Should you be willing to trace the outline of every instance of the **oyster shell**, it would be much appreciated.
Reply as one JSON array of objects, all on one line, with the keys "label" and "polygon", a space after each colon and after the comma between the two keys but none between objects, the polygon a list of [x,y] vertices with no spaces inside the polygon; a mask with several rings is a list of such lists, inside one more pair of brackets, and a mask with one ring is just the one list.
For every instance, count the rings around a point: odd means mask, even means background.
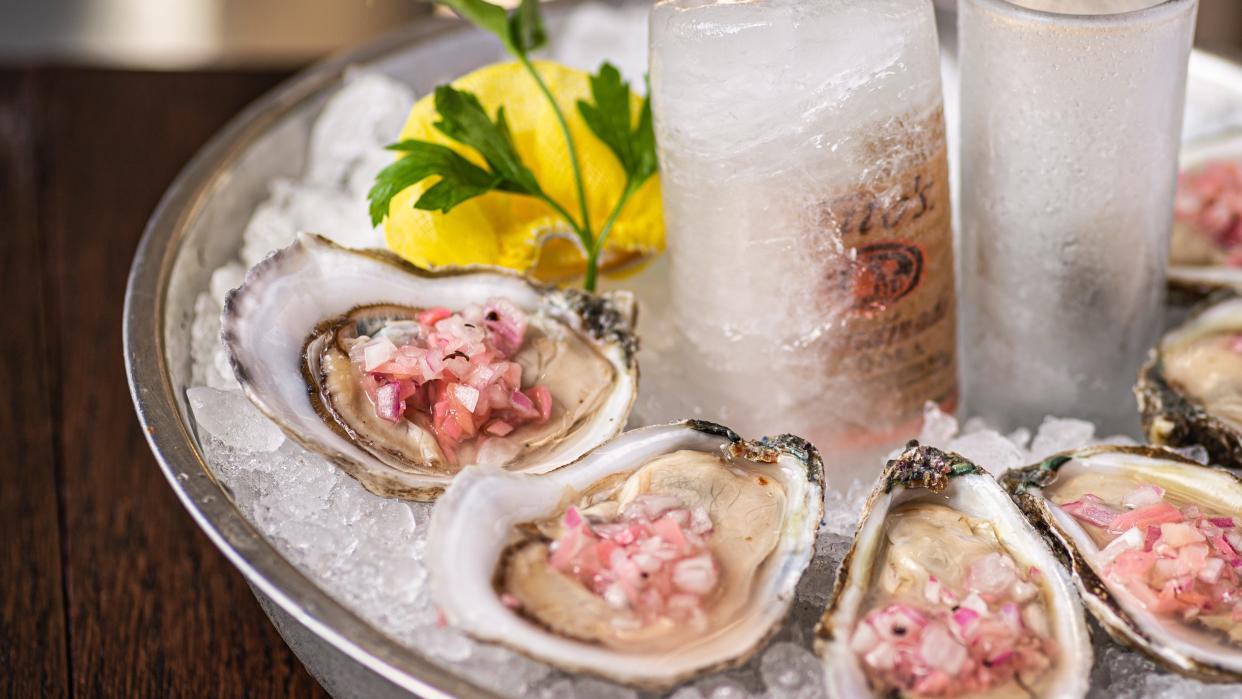
[{"label": "oyster shell", "polygon": [[[1039,526],[1070,567],[1088,610],[1115,639],[1138,649],[1171,670],[1211,681],[1242,680],[1242,621],[1212,597],[1218,593],[1233,596],[1234,614],[1242,615],[1242,602],[1238,602],[1238,575],[1242,570],[1236,551],[1222,533],[1242,525],[1242,481],[1223,469],[1205,467],[1164,448],[1105,446],[1076,450],[1003,475],[1002,481],[1031,520]],[[1209,564],[1203,556],[1220,557],[1222,550],[1232,551],[1221,564]]]},{"label": "oyster shell", "polygon": [[662,688],[709,670],[740,664],[765,642],[792,605],[797,584],[812,557],[823,509],[822,465],[815,448],[790,435],[751,442],[712,422],[689,421],[628,431],[574,463],[538,478],[477,466],[465,468],[437,504],[432,518],[426,557],[433,598],[449,623],[482,640],[499,643],[572,672],[587,672],[639,687]]},{"label": "oyster shell", "polygon": [[[330,459],[376,495],[428,500],[439,496],[463,462],[489,458],[513,470],[540,474],[566,464],[623,430],[637,389],[636,340],[632,332],[632,301],[625,295],[608,298],[538,284],[511,272],[487,267],[426,272],[383,252],[348,250],[315,235],[301,235],[294,244],[269,256],[249,271],[243,284],[227,296],[222,316],[222,337],[234,372],[246,395],[292,439]],[[463,436],[461,455],[450,451],[431,433],[430,420],[395,408],[392,421],[378,416],[379,400],[364,390],[362,373],[349,356],[361,336],[420,332],[413,318],[430,307],[460,313],[487,304],[510,304],[522,314],[527,328],[515,341],[510,361],[521,366],[521,389],[534,380],[551,395],[549,413],[509,433],[503,441],[506,449],[483,453],[488,444],[479,426],[478,440]]]},{"label": "oyster shell", "polygon": [[1242,344],[1237,340],[1242,334],[1242,298],[1230,297],[1212,304],[1196,313],[1180,327],[1165,335],[1140,371],[1135,391],[1145,433],[1153,444],[1179,447],[1202,445],[1214,463],[1226,466],[1242,466]]},{"label": "oyster shell", "polygon": [[1088,689],[1092,650],[1078,597],[1072,582],[1043,541],[992,476],[960,456],[911,442],[898,458],[890,461],[865,506],[852,546],[841,563],[831,601],[817,629],[817,649],[823,658],[829,695],[842,699],[901,696],[1042,697],[1082,697]]}]

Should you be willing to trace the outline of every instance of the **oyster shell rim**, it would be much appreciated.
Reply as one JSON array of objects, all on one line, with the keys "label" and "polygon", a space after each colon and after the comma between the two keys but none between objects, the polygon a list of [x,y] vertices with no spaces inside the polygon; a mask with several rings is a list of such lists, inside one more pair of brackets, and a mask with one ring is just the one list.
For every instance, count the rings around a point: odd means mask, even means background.
[{"label": "oyster shell rim", "polygon": [[[837,655],[848,654],[848,661],[858,668],[857,658],[847,645],[854,618],[838,618],[846,612],[842,607],[864,531],[880,498],[892,498],[894,489],[920,489],[936,494],[942,493],[958,478],[978,476],[993,484],[999,497],[1012,504],[1012,499],[996,477],[958,453],[919,444],[917,440],[910,440],[897,457],[889,461],[863,506],[851,545],[838,567],[830,599],[813,633],[814,650],[820,657],[825,675],[828,696],[843,699],[856,699],[833,693],[840,688],[832,679],[834,671],[841,671],[834,663],[841,660]],[[1046,578],[1056,577],[1068,600],[1072,617],[1068,634],[1080,642],[1081,648],[1073,657],[1073,665],[1057,665],[1068,673],[1076,670],[1069,696],[1084,697],[1090,688],[1090,674],[1094,661],[1094,653],[1076,585],[1061,565],[1055,550],[1045,546],[1052,563],[1051,570],[1043,572]],[[1015,521],[1026,527],[1033,541],[1045,544],[1043,535],[1014,503]],[[874,690],[872,696],[890,696]],[[865,672],[859,669],[869,687]]]},{"label": "oyster shell rim", "polygon": [[[557,318],[603,349],[614,345],[620,352],[619,362],[612,361],[621,381],[629,384],[629,397],[613,428],[584,454],[622,433],[638,394],[640,374],[637,358],[639,339],[636,333],[637,305],[628,291],[601,296],[573,288],[559,288],[506,268],[479,264],[423,269],[386,250],[348,248],[316,233],[299,233],[293,243],[271,252],[247,271],[242,285],[227,292],[221,312],[220,339],[236,379],[247,399],[289,438],[303,448],[324,458],[377,496],[433,503],[442,495],[456,474],[420,474],[397,471],[356,445],[331,416],[324,413],[320,398],[309,389],[318,384],[306,375],[305,351],[326,324],[338,319],[341,313],[316,320],[306,337],[300,340],[297,372],[307,389],[309,406],[326,428],[355,448],[363,458],[355,458],[335,448],[320,443],[285,422],[280,413],[255,391],[249,370],[237,355],[239,307],[254,302],[250,297],[259,282],[294,257],[318,252],[353,255],[387,266],[423,281],[485,275],[520,283],[542,299],[556,301],[549,305],[578,320],[580,328],[561,317]],[[581,454],[545,470],[552,471],[576,460]],[[376,461],[380,469],[368,468],[363,459]],[[380,303],[393,303],[376,299]]]},{"label": "oyster shell rim", "polygon": [[1042,490],[1056,481],[1060,468],[1071,460],[1106,453],[1130,454],[1153,459],[1164,459],[1230,478],[1242,488],[1242,478],[1225,468],[1204,465],[1166,447],[1147,445],[1101,445],[1060,452],[1038,463],[1005,471],[1000,481],[1024,515],[1043,537],[1062,564],[1069,569],[1084,605],[1108,635],[1122,646],[1136,650],[1158,665],[1175,673],[1212,683],[1234,683],[1242,681],[1242,673],[1215,667],[1170,649],[1161,650],[1158,641],[1139,628],[1129,612],[1122,606],[1073,543],[1070,534],[1057,526],[1042,496]]},{"label": "oyster shell rim", "polygon": [[1162,335],[1156,346],[1149,350],[1148,358],[1141,367],[1133,389],[1144,434],[1154,445],[1180,447],[1199,445],[1206,449],[1212,462],[1220,466],[1233,467],[1242,466],[1242,430],[1213,415],[1194,397],[1183,393],[1171,384],[1164,373],[1163,353],[1166,340],[1190,329],[1215,309],[1231,303],[1242,305],[1242,295],[1228,289],[1221,289],[1211,294],[1194,308],[1185,321]]},{"label": "oyster shell rim", "polygon": [[[801,516],[805,523],[798,532],[797,571],[774,572],[773,579],[780,583],[772,598],[779,606],[761,634],[755,635],[748,647],[704,664],[692,665],[656,676],[617,672],[591,665],[589,661],[574,662],[532,649],[517,640],[464,621],[443,600],[447,593],[441,592],[437,567],[429,565],[432,597],[449,624],[479,642],[500,645],[535,660],[568,672],[581,673],[645,691],[667,690],[699,676],[744,665],[779,632],[796,599],[796,589],[813,559],[824,514],[824,465],[818,450],[808,441],[791,433],[748,441],[724,425],[696,418],[642,427],[623,432],[552,473],[537,475],[512,473],[486,466],[467,466],[468,476],[455,482],[433,511],[425,557],[429,562],[439,556],[449,532],[461,533],[450,511],[476,487],[477,482],[498,477],[513,481],[535,479],[550,483],[555,476],[565,477],[572,469],[584,467],[586,461],[596,455],[607,457],[623,439],[656,439],[685,429],[714,440],[727,457],[774,464],[785,458],[796,461],[808,485],[803,501],[811,508]],[[512,540],[512,527],[548,515],[548,510],[530,515],[511,514],[503,520],[505,535],[497,549],[495,559],[487,562],[487,585],[491,598],[496,598],[495,577]],[[509,609],[496,599],[505,613],[534,628],[536,634],[548,636],[619,658],[628,658],[629,654],[555,634],[537,621]],[[638,465],[628,464],[609,471],[617,474]],[[787,530],[792,516],[786,512],[781,530]],[[550,510],[563,504],[565,485],[555,505]],[[668,436],[665,441],[681,444],[685,441]],[[668,450],[690,447],[670,446]],[[457,592],[458,585],[447,586]]]}]

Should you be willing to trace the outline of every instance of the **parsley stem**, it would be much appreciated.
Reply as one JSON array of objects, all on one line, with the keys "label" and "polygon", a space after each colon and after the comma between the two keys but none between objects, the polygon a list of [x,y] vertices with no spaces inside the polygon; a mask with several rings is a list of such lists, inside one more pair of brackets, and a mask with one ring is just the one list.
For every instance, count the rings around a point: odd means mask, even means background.
[{"label": "parsley stem", "polygon": [[585,250],[589,251],[592,247],[592,239],[578,225],[569,213],[556,201],[541,191],[534,195],[545,203],[565,220],[577,235]]},{"label": "parsley stem", "polygon": [[544,81],[525,54],[521,53],[518,57],[523,66],[531,75],[539,88],[548,101],[556,117],[565,140],[575,182],[582,220],[581,226],[576,225],[573,219],[565,215],[572,226],[578,230],[579,236],[585,238],[584,243],[590,250],[593,236],[587,204],[584,184],[581,174],[576,147],[570,132],[568,124],[557,102]]},{"label": "parsley stem", "polygon": [[631,177],[627,177],[624,189],[618,201],[601,229],[599,236],[588,249],[588,255],[584,285],[585,289],[592,292],[596,290],[599,257],[602,253],[609,235],[615,223],[630,197],[638,188]]}]

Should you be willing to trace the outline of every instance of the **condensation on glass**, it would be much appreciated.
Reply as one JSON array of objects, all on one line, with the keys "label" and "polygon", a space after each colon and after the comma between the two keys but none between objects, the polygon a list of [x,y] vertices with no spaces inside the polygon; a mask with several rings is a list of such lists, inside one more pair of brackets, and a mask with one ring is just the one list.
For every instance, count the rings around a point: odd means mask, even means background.
[{"label": "condensation on glass", "polygon": [[1198,0],[1116,0],[1116,14],[1070,14],[1106,9],[1099,1],[1025,0],[1023,4],[1060,10],[1062,14],[1023,7],[1003,0],[962,0],[959,4],[959,57],[961,68],[961,265],[963,373],[966,409],[1006,427],[1034,426],[1048,414],[1083,417],[1115,432],[1136,432],[1130,392],[1139,366],[1161,331],[1165,273],[1188,61]]}]

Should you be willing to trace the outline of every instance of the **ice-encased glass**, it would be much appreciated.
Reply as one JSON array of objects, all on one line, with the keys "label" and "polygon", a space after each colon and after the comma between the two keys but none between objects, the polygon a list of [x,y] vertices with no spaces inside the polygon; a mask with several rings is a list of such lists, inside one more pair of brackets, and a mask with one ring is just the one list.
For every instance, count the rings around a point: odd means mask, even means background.
[{"label": "ice-encased glass", "polygon": [[[651,79],[669,249],[670,299],[678,343],[670,361],[679,362],[687,393],[699,397],[696,413],[731,425],[749,434],[795,432],[834,452],[834,469],[849,461],[843,450],[884,449],[917,433],[925,400],[952,407],[957,397],[953,263],[938,46],[932,0],[663,0],[655,5],[650,20]],[[874,476],[881,459],[857,458]]]},{"label": "ice-encased glass", "polygon": [[[1198,0],[1120,0],[1120,4],[1065,0],[1024,0],[1023,6],[1002,0],[962,0],[959,4],[959,59],[961,67],[961,246],[963,379],[967,409],[1007,427],[1036,424],[1046,414],[1073,415],[1095,421],[1109,431],[1135,432],[1131,392],[1138,367],[1161,330],[1164,283],[1188,60]],[[1110,9],[1124,10],[1113,14],[1067,14]]]}]

